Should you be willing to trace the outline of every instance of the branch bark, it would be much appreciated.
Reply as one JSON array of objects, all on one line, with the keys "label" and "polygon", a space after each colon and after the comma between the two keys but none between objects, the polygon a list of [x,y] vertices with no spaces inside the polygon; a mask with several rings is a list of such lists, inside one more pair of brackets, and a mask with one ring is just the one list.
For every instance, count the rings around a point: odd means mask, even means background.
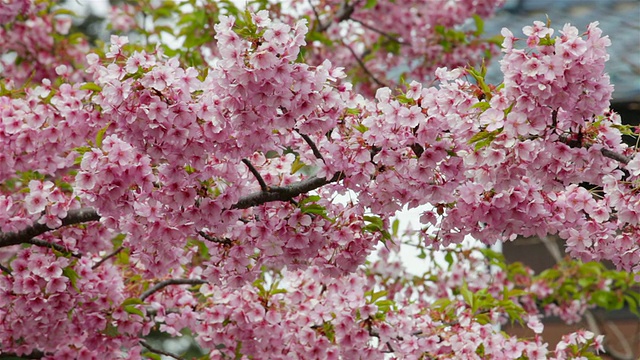
[{"label": "branch bark", "polygon": [[378,86],[383,87],[389,87],[389,86],[380,80],[376,78],[366,66],[363,61],[355,52],[349,45],[343,42],[343,44],[349,51],[363,70]]},{"label": "branch bark", "polygon": [[198,285],[207,283],[207,281],[198,279],[169,279],[160,282],[150,288],[141,295],[140,299],[143,301],[150,296],[156,292],[168,286],[173,285]]},{"label": "branch bark", "polygon": [[114,251],[103,258],[91,267],[93,268],[91,269],[95,269],[102,265],[105,262],[111,258],[115,256],[125,248],[122,246],[121,246],[115,250]]},{"label": "branch bark", "polygon": [[266,183],[260,174],[250,161],[247,159],[242,159],[242,161],[248,168],[257,180],[259,184],[262,191],[268,191],[268,187]]},{"label": "branch bark", "polygon": [[321,178],[314,176],[287,186],[281,187],[270,187],[268,191],[264,191],[253,193],[241,198],[236,204],[232,206],[232,209],[245,209],[273,201],[288,201],[299,195],[321,187],[327,184],[338,181],[342,178],[342,173],[336,173],[331,179]]},{"label": "branch bark", "polygon": [[52,229],[45,224],[36,223],[20,231],[16,232],[0,233],[0,247],[4,247],[28,242],[34,238],[47,232],[66,226],[100,220],[100,216],[93,208],[80,208],[82,209],[70,210],[66,218],[62,219],[62,224],[60,227]]},{"label": "branch bark", "polygon": [[607,149],[605,148],[601,148],[601,153],[606,157],[617,161],[624,164],[628,164],[631,160],[630,158],[626,156]]},{"label": "branch bark", "polygon": [[176,355],[172,353],[161,350],[153,347],[145,341],[141,339],[140,344],[143,346],[153,353],[170,357],[177,360],[184,360],[183,358]]}]

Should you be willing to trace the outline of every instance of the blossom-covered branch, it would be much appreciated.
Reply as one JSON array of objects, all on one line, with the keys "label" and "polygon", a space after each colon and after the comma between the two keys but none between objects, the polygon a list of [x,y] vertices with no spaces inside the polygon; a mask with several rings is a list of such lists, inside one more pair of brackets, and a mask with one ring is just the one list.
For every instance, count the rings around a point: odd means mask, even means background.
[{"label": "blossom-covered branch", "polygon": [[160,282],[153,286],[147,290],[140,296],[140,300],[144,301],[147,298],[156,292],[168,286],[173,285],[197,285],[206,284],[208,281],[197,279],[169,279]]},{"label": "blossom-covered branch", "polygon": [[[51,228],[46,224],[37,222],[32,225],[20,231],[16,232],[0,233],[0,247],[4,247],[28,242],[35,237],[56,229]],[[67,215],[62,221],[62,225],[57,228],[95,221],[99,221],[100,217],[94,209],[88,208],[80,208],[82,209],[70,210]]]}]

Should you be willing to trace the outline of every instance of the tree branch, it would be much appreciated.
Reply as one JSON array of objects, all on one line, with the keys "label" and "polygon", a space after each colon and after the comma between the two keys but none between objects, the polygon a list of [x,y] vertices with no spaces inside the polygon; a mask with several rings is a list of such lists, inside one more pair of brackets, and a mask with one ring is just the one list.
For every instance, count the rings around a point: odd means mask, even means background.
[{"label": "tree branch", "polygon": [[310,147],[315,157],[323,161],[324,163],[324,159],[322,155],[316,145],[311,138],[307,135],[302,133],[298,130],[296,128],[296,131],[305,141]]},{"label": "tree branch", "polygon": [[263,191],[268,191],[268,187],[266,183],[257,170],[248,159],[242,159],[241,161],[247,166],[250,171],[256,178],[259,183],[262,190]]},{"label": "tree branch", "polygon": [[624,164],[628,164],[631,160],[630,158],[626,156],[607,149],[605,148],[601,148],[601,153],[606,157],[615,160]]},{"label": "tree branch", "polygon": [[156,292],[168,286],[173,285],[198,285],[207,283],[207,281],[198,279],[169,279],[160,282],[150,288],[141,295],[140,299],[143,301],[150,296]]},{"label": "tree branch", "polygon": [[140,340],[140,344],[149,350],[150,352],[166,356],[173,358],[177,360],[184,360],[183,358],[176,355],[172,353],[161,350],[153,347],[145,341],[144,340]]},{"label": "tree branch", "polygon": [[326,22],[325,24],[320,26],[317,30],[319,32],[324,32],[330,27],[333,22],[337,22],[338,23],[350,19],[356,7],[362,0],[357,0],[350,4],[345,0],[336,14],[335,18]]},{"label": "tree branch", "polygon": [[383,87],[389,87],[389,86],[375,77],[366,66],[362,60],[355,52],[350,46],[343,42],[343,45],[348,49],[359,65],[363,70],[378,86]]},{"label": "tree branch", "polygon": [[0,359],[40,359],[44,357],[45,355],[44,353],[38,350],[33,350],[30,354],[18,355],[14,353],[0,353]]},{"label": "tree branch", "polygon": [[48,242],[43,240],[33,238],[23,241],[23,243],[29,244],[41,247],[51,248],[62,253],[71,255],[72,256],[77,258],[81,258],[83,254],[79,253],[74,253],[65,247],[61,245],[53,243]]},{"label": "tree branch", "polygon": [[[335,173],[331,179],[319,178],[315,176],[300,181],[283,187],[269,187],[265,190],[241,197],[239,201],[230,208],[234,209],[246,209],[255,206],[274,201],[290,201],[295,197],[299,195],[316,189],[327,184],[338,181],[343,178],[343,173]],[[16,232],[0,233],[0,248],[25,243],[30,243],[34,245],[44,246],[54,247],[58,245],[47,243],[43,245],[41,241],[33,241],[34,237],[38,236],[50,231],[58,229],[65,226],[73,225],[100,220],[100,216],[96,210],[91,208],[83,208],[69,211],[67,217],[61,220],[63,224],[59,227],[54,229],[50,228],[45,224],[36,223],[20,231]],[[56,250],[68,252],[64,247]]]},{"label": "tree branch", "polygon": [[[318,26],[318,29],[320,29],[324,27],[320,19],[319,13],[317,11],[315,7],[312,3],[311,0],[308,0],[308,2],[311,7],[313,12],[316,19],[316,22]],[[311,28],[314,29],[316,28],[315,23],[314,26]]]},{"label": "tree branch", "polygon": [[70,210],[68,213],[67,217],[64,218],[60,227],[54,229],[50,228],[45,224],[36,223],[20,231],[16,232],[0,233],[0,248],[23,243],[27,243],[35,237],[43,234],[49,231],[57,229],[66,226],[95,221],[99,221],[100,217],[94,209],[88,208],[80,208],[82,209]]},{"label": "tree branch", "polygon": [[350,20],[360,24],[361,25],[366,28],[381,35],[386,38],[401,45],[406,45],[408,44],[403,41],[399,40],[398,38],[387,33],[381,30],[375,28],[367,24],[360,20],[354,18],[350,18]]},{"label": "tree branch", "polygon": [[0,270],[4,272],[9,275],[11,275],[11,270],[3,265],[1,263],[0,265]]},{"label": "tree branch", "polygon": [[103,258],[91,267],[93,268],[91,269],[96,269],[109,259],[115,256],[125,248],[122,246],[121,246],[114,251]]},{"label": "tree branch", "polygon": [[270,187],[267,191],[263,191],[250,194],[241,198],[236,204],[232,206],[232,209],[246,209],[255,206],[274,201],[289,201],[299,195],[321,187],[327,184],[338,181],[342,178],[342,173],[336,173],[331,179],[321,178],[314,176],[287,186],[281,187]]},{"label": "tree branch", "polygon": [[211,242],[229,246],[232,245],[232,241],[230,239],[226,238],[222,239],[208,235],[203,231],[198,231],[198,234],[204,238],[205,239]]}]

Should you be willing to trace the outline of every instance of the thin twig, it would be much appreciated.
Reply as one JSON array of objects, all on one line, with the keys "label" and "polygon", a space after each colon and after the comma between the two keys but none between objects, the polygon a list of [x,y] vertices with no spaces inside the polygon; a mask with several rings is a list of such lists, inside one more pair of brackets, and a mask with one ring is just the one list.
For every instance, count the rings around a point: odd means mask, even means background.
[{"label": "thin twig", "polygon": [[[321,21],[320,18],[319,14],[316,9],[314,5],[312,4],[311,0],[308,0],[308,2],[311,7],[313,12],[316,19],[316,22],[318,26],[318,29],[322,28],[324,26]],[[314,24],[313,29],[317,28],[316,27]]]},{"label": "thin twig", "polygon": [[356,60],[359,65],[365,72],[378,86],[383,87],[388,87],[388,85],[381,81],[376,78],[370,71],[366,66],[362,60],[349,45],[343,42],[343,44],[350,52]]},{"label": "thin twig", "polygon": [[338,23],[346,20],[350,19],[354,11],[356,6],[362,1],[358,0],[352,4],[348,4],[348,1],[345,0],[336,14],[335,18],[328,21],[317,29],[318,32],[323,32],[327,30],[331,25],[334,22]]},{"label": "thin twig", "polygon": [[231,239],[225,238],[223,239],[216,237],[211,236],[207,234],[203,231],[198,231],[198,234],[207,240],[211,242],[212,242],[224,245],[232,245],[232,243]]},{"label": "thin twig", "polygon": [[310,147],[315,157],[323,161],[324,163],[324,159],[322,155],[316,145],[311,138],[307,135],[302,133],[298,130],[296,128],[296,131],[305,141]]},{"label": "thin twig", "polygon": [[34,238],[23,241],[23,243],[29,244],[41,247],[51,248],[62,253],[71,255],[72,256],[77,258],[81,258],[83,254],[75,253],[74,253],[65,247],[61,245]]},{"label": "thin twig", "polygon": [[115,250],[114,251],[103,258],[91,267],[93,268],[91,269],[95,269],[102,265],[104,262],[120,253],[124,248],[122,245]]},{"label": "thin twig", "polygon": [[355,22],[358,23],[364,27],[381,35],[392,41],[397,43],[401,45],[407,45],[407,43],[403,41],[398,39],[398,38],[383,31],[373,27],[367,24],[360,20],[354,18],[350,18],[350,20]]},{"label": "thin twig", "polygon": [[143,301],[150,296],[156,292],[168,286],[173,285],[198,285],[207,283],[207,281],[198,279],[169,279],[160,282],[150,288],[141,295],[140,298]]},{"label": "thin twig", "polygon": [[259,183],[262,190],[263,191],[268,191],[268,187],[266,183],[257,170],[251,163],[248,159],[242,159],[242,162],[247,166],[250,171],[256,178]]},{"label": "thin twig", "polygon": [[153,347],[145,341],[144,340],[140,340],[140,344],[149,350],[150,352],[166,356],[173,358],[177,360],[185,360],[185,359],[174,354],[163,350],[158,349]]},{"label": "thin twig", "polygon": [[11,270],[3,265],[1,263],[0,266],[0,270],[1,270],[6,273],[6,274],[11,275]]}]

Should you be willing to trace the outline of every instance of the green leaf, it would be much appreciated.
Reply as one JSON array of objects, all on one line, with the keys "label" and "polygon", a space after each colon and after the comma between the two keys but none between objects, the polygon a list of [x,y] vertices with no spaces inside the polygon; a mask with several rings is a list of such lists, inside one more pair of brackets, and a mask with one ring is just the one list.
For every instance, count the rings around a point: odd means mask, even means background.
[{"label": "green leaf", "polygon": [[553,39],[548,35],[544,38],[542,38],[540,39],[538,44],[542,46],[551,46],[555,45],[555,39]]},{"label": "green leaf", "polygon": [[153,360],[162,360],[162,359],[161,355],[155,353],[149,352],[151,351],[147,351],[141,354],[146,358],[149,358]]},{"label": "green leaf", "polygon": [[638,306],[640,305],[636,299],[632,296],[628,294],[624,294],[623,297],[625,300],[631,312],[638,316],[640,316],[640,312],[638,310]]},{"label": "green leaf", "polygon": [[460,293],[463,297],[466,303],[472,307],[472,311],[475,312],[474,295],[468,288],[466,283],[465,281],[460,289]]},{"label": "green leaf", "polygon": [[291,166],[291,174],[294,174],[304,167],[306,165],[301,161],[300,160],[297,156]]},{"label": "green leaf", "polygon": [[302,213],[307,214],[313,214],[326,216],[326,208],[323,206],[316,204],[311,204],[307,206],[305,206],[300,208]]},{"label": "green leaf", "polygon": [[159,25],[155,25],[155,29],[156,33],[161,34],[159,33],[164,32],[171,35],[174,35],[174,32],[175,28],[168,26]]},{"label": "green leaf", "polygon": [[392,234],[395,238],[396,237],[398,236],[399,224],[399,219],[395,219],[392,223]]},{"label": "green leaf", "polygon": [[308,196],[304,199],[300,200],[298,204],[301,206],[311,202],[316,202],[322,199],[321,198],[321,197],[317,195],[312,195]]},{"label": "green leaf", "polygon": [[385,313],[389,311],[395,303],[391,300],[386,299],[384,300],[378,300],[375,304],[381,312],[385,312]]},{"label": "green leaf", "polygon": [[362,124],[356,124],[358,125],[354,125],[354,129],[362,133],[365,133],[368,129],[367,127]]},{"label": "green leaf", "polygon": [[615,294],[609,291],[600,290],[593,293],[591,297],[592,301],[597,305],[606,309],[610,310],[623,307],[622,301],[617,298]]},{"label": "green leaf", "polygon": [[63,268],[63,275],[69,279],[73,288],[78,291],[77,285],[77,281],[80,277],[74,269],[70,266]]},{"label": "green leaf", "polygon": [[372,216],[366,215],[364,216],[363,217],[364,221],[369,222],[376,225],[381,229],[383,228],[383,222],[381,218],[377,216]]},{"label": "green leaf", "polygon": [[123,301],[122,306],[133,305],[144,304],[144,302],[138,298],[129,298]]},{"label": "green leaf", "polygon": [[471,106],[472,110],[474,108],[479,108],[483,111],[485,111],[491,107],[490,103],[489,103],[485,101],[481,101]]},{"label": "green leaf", "polygon": [[111,240],[112,242],[112,243],[116,249],[120,247],[126,237],[126,235],[121,233],[114,236],[115,237]]},{"label": "green leaf", "polygon": [[106,126],[99,130],[97,134],[96,135],[95,143],[96,147],[101,148],[102,144],[102,139],[103,141],[104,136],[110,125],[111,124],[107,124]]},{"label": "green leaf", "polygon": [[377,301],[381,298],[387,295],[387,291],[385,290],[380,290],[382,291],[374,292],[368,292],[364,295],[368,295],[371,297],[370,300],[371,303],[375,303]]},{"label": "green leaf", "polygon": [[476,14],[474,14],[473,17],[475,23],[476,29],[475,33],[474,34],[475,36],[479,36],[484,33],[484,21],[481,17]]},{"label": "green leaf", "polygon": [[145,316],[143,312],[139,309],[135,307],[136,306],[132,304],[130,305],[124,306],[124,309],[127,313],[132,314],[138,315],[142,318],[146,317]]},{"label": "green leaf", "polygon": [[377,4],[377,0],[367,0],[364,6],[365,9],[370,9],[376,6]]},{"label": "green leaf", "polygon": [[450,306],[452,302],[451,299],[445,298],[441,298],[437,300],[431,305],[432,308],[440,310],[443,310]]},{"label": "green leaf", "polygon": [[475,151],[479,150],[490,145],[491,143],[497,136],[502,131],[499,129],[494,131],[488,132],[490,131],[483,130],[475,134],[468,142],[470,144],[475,144]]},{"label": "green leaf", "polygon": [[453,258],[453,253],[450,251],[445,254],[445,260],[447,263],[450,269],[453,264],[454,259]]},{"label": "green leaf", "polygon": [[80,90],[90,90],[95,92],[99,92],[102,91],[102,88],[98,85],[92,82],[88,82],[80,86]]}]

